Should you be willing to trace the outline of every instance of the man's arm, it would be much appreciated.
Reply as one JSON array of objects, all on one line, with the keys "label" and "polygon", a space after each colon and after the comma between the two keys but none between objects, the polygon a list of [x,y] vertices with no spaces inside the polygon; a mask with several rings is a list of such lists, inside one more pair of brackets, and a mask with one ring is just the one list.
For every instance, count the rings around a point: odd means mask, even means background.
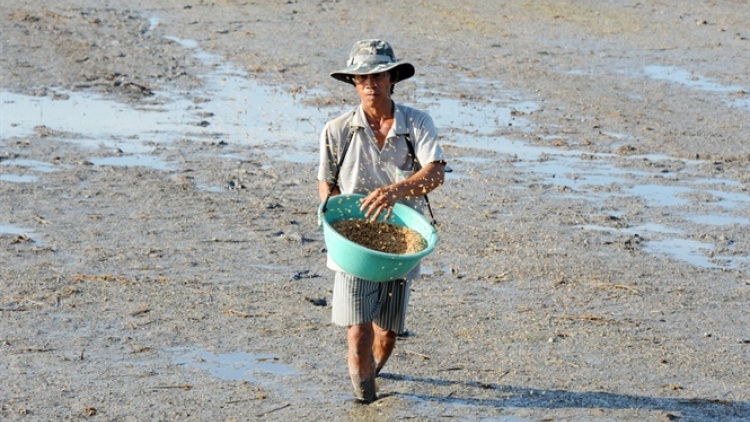
[{"label": "man's arm", "polygon": [[416,173],[406,180],[387,186],[376,189],[363,199],[361,209],[366,210],[365,217],[375,220],[385,211],[386,213],[386,220],[390,217],[393,206],[398,199],[413,197],[423,196],[443,184],[445,172],[445,162],[432,162],[427,164]]},{"label": "man's arm", "polygon": [[[331,185],[330,183],[323,181],[318,181],[318,185],[320,201],[323,202],[327,198],[329,189],[330,189]],[[339,186],[335,187],[331,195],[337,195],[340,193]]]}]

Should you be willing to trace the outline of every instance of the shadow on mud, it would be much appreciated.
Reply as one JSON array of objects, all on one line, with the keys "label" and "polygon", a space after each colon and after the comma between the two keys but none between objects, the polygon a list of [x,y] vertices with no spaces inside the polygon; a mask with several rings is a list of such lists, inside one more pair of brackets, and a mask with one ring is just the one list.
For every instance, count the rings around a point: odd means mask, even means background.
[{"label": "shadow on mud", "polygon": [[468,389],[473,388],[498,391],[498,398],[482,399],[467,397],[459,397],[452,393],[447,396],[422,395],[393,392],[387,395],[417,400],[432,401],[459,406],[475,406],[505,408],[528,408],[557,409],[574,408],[639,409],[675,413],[677,417],[713,420],[729,420],[750,418],[750,402],[713,399],[694,399],[651,397],[593,391],[552,390],[525,388],[509,385],[471,381],[457,381],[441,379],[415,377],[385,373],[378,376],[383,379],[423,383],[435,386],[456,386]]}]

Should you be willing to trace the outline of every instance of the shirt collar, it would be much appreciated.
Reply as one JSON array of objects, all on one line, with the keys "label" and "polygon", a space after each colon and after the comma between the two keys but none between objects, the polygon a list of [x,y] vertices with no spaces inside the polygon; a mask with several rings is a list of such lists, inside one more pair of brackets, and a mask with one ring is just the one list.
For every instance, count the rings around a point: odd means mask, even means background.
[{"label": "shirt collar", "polygon": [[392,132],[393,130],[397,136],[406,134],[408,133],[408,129],[406,115],[403,110],[399,106],[399,105],[394,102],[394,118],[395,122],[392,128]]},{"label": "shirt collar", "polygon": [[[394,123],[389,133],[389,137],[392,135],[398,136],[406,134],[409,131],[406,123],[406,115],[397,103],[394,102]],[[351,126],[364,128],[369,127],[362,106],[360,105],[356,110],[353,116]]]}]

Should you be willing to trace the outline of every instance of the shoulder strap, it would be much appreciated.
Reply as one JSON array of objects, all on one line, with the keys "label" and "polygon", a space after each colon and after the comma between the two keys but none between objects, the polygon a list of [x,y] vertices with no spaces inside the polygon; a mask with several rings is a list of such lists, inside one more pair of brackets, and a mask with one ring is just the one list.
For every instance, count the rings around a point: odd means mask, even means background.
[{"label": "shoulder strap", "polygon": [[[407,146],[410,154],[413,160],[413,171],[416,173],[421,167],[413,145],[411,139],[408,126],[407,127],[407,131],[404,135]],[[425,193],[424,197],[431,219],[431,223],[434,227],[437,223],[434,217],[433,211],[432,211],[428,196]]]},{"label": "shoulder strap", "polygon": [[[332,194],[338,183],[339,174],[341,169],[347,152],[349,147],[352,142],[356,130],[352,124],[353,117],[356,110],[352,114],[349,125],[349,136],[346,141],[342,150],[336,170],[334,176],[334,180],[329,189],[327,195],[326,199],[324,202],[322,210],[325,213],[327,209],[327,204]],[[328,145],[328,139],[326,139],[327,143]],[[326,138],[328,135],[326,132]]]},{"label": "shoulder strap", "polygon": [[[334,180],[330,187],[322,208],[323,213],[325,213],[327,209],[327,204],[333,191],[337,185],[340,172],[344,160],[349,147],[352,142],[356,129],[351,123],[356,112],[356,109],[352,114],[349,126],[349,136],[342,150],[334,176]],[[414,172],[418,171],[421,167],[413,145],[411,139],[407,123],[407,130],[404,136],[410,154],[413,160],[413,170]],[[431,219],[431,223],[434,227],[437,224],[427,195],[425,193],[424,197]]]}]

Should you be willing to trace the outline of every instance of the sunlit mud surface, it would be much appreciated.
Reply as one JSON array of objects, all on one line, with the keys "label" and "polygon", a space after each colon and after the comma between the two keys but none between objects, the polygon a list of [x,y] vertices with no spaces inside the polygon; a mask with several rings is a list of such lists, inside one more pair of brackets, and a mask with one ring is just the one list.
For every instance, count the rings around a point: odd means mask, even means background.
[{"label": "sunlit mud surface", "polygon": [[[431,2],[395,20],[396,48],[418,65],[418,77],[398,85],[394,99],[427,110],[436,122],[449,162],[445,185],[430,194],[441,238],[435,253],[425,259],[412,293],[407,329],[379,381],[381,399],[369,406],[354,405],[347,375],[344,330],[330,325],[331,273],[325,266],[326,245],[316,219],[318,136],[325,122],[354,106],[354,90],[325,81],[357,34],[339,24],[354,9],[371,7],[350,2],[156,5],[145,2],[102,9],[84,0],[67,0],[60,8],[15,6],[5,18],[4,48],[12,60],[0,82],[0,349],[0,418],[12,420],[97,417],[115,420],[472,420],[513,422],[539,420],[743,420],[750,416],[747,301],[750,269],[750,159],[745,140],[750,86],[732,58],[747,50],[745,28],[734,27],[750,10],[737,4],[694,9],[715,18],[696,17],[656,5],[622,2],[564,7],[551,3]],[[117,71],[102,68],[116,61]]]}]

